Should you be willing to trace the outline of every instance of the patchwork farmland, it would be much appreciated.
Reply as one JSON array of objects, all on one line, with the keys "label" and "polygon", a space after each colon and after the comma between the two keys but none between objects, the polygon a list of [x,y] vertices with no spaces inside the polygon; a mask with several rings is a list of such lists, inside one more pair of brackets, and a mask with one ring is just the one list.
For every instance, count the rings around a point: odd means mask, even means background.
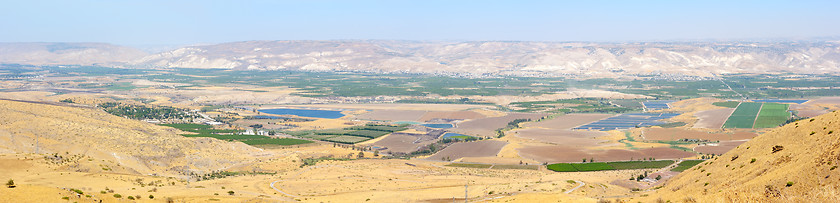
[{"label": "patchwork farmland", "polygon": [[788,104],[770,103],[764,103],[757,117],[757,119],[754,125],[754,128],[768,128],[777,127],[781,124],[785,123],[791,116],[790,112],[787,111],[789,106]]},{"label": "patchwork farmland", "polygon": [[758,113],[761,109],[762,103],[741,102],[737,107],[724,124],[724,128],[752,128]]},{"label": "patchwork farmland", "polygon": [[724,124],[722,128],[769,128],[779,126],[788,120],[791,115],[788,111],[789,104],[771,103],[764,103],[742,102],[737,107]]},{"label": "patchwork farmland", "polygon": [[658,120],[661,120],[671,118],[680,114],[672,113],[629,113],[612,117],[581,126],[580,126],[573,129],[586,130],[599,130],[604,131],[626,129],[664,124],[666,123]]}]

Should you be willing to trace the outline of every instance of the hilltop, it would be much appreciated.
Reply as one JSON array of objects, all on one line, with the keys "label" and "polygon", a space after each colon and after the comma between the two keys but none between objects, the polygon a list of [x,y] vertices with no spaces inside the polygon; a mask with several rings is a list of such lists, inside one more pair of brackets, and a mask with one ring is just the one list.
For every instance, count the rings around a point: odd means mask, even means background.
[{"label": "hilltop", "polygon": [[667,183],[665,187],[650,195],[649,198],[667,200],[675,202],[840,202],[840,168],[840,120],[840,112],[833,112],[811,119],[801,120],[781,127],[759,136],[720,156],[689,169]]},{"label": "hilltop", "polygon": [[0,139],[0,153],[22,153],[45,154],[52,163],[67,170],[82,172],[117,172],[131,174],[152,174],[182,176],[192,173],[201,174],[225,169],[235,165],[252,161],[258,156],[268,154],[262,150],[237,142],[229,142],[208,138],[187,138],[179,135],[173,129],[115,116],[98,109],[55,105],[47,103],[40,103],[0,100]]}]

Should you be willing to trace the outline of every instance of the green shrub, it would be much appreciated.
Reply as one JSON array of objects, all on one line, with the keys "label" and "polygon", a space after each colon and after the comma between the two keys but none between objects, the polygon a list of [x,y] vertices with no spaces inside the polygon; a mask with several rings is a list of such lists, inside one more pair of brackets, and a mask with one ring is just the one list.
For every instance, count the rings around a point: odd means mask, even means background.
[{"label": "green shrub", "polygon": [[154,199],[154,196],[153,195],[149,195],[148,198],[150,199]]},{"label": "green shrub", "polygon": [[117,198],[121,198],[123,197],[119,194],[114,194],[113,197]]},{"label": "green shrub", "polygon": [[756,159],[754,158],[752,158],[750,162],[751,163],[757,162],[756,161]]},{"label": "green shrub", "polygon": [[786,183],[786,187],[791,187],[794,183],[795,182],[789,181]]},{"label": "green shrub", "polygon": [[135,197],[133,196],[128,196],[127,199],[131,200],[135,200]]}]

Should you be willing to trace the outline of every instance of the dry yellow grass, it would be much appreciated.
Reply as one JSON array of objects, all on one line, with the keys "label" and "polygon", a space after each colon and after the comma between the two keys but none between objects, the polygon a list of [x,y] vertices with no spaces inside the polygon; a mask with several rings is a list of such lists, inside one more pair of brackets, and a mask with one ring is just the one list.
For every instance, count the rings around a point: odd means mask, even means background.
[{"label": "dry yellow grass", "polygon": [[834,112],[817,117],[812,120],[803,120],[783,126],[751,140],[713,160],[708,161],[684,172],[668,183],[665,187],[650,195],[650,200],[659,198],[674,201],[694,200],[702,202],[840,202],[840,172],[837,168],[840,163],[840,129],[838,125],[840,121],[840,112]]}]

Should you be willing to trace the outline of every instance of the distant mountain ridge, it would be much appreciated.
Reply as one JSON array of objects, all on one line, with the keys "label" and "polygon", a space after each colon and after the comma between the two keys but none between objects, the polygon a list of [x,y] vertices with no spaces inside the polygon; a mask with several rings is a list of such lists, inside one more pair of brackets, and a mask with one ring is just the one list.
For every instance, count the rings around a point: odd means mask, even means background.
[{"label": "distant mountain ridge", "polygon": [[28,64],[35,65],[67,65],[71,64],[78,65],[86,65],[99,64],[104,65],[121,64],[148,55],[148,53],[142,51],[134,48],[103,43],[60,43],[39,42],[35,43],[0,43],[0,63]]},{"label": "distant mountain ridge", "polygon": [[[675,74],[697,76],[711,76],[715,74],[740,73],[802,73],[815,74],[840,72],[840,42],[833,41],[811,42],[693,42],[669,43],[665,42],[635,43],[538,42],[509,42],[505,41],[457,42],[391,41],[381,40],[355,40],[351,41],[248,41],[186,47],[149,55],[129,55],[127,50],[105,47],[89,53],[96,55],[90,60],[105,58],[129,67],[152,68],[156,67],[203,68],[215,68],[239,70],[351,71],[393,73],[432,73],[454,75],[502,75],[535,76],[560,75],[611,76],[631,74]],[[26,63],[17,56],[31,56],[13,52],[6,44],[0,44],[0,63]],[[106,53],[116,51],[126,54],[113,54],[114,58],[108,58]],[[71,62],[85,57],[62,57]],[[78,52],[70,52],[64,55],[85,55]]]}]

